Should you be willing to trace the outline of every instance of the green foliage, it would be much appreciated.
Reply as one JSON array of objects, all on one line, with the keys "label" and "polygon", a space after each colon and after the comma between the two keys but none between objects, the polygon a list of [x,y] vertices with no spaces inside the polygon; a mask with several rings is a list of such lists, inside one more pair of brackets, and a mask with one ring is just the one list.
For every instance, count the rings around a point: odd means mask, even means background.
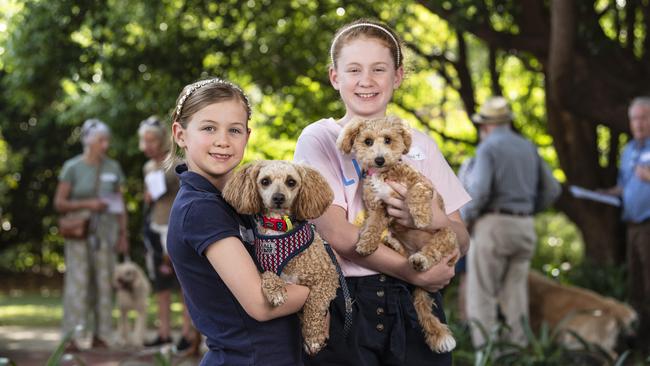
[{"label": "green foliage", "polygon": [[552,212],[546,212],[536,216],[535,221],[535,229],[538,236],[537,243],[536,252],[532,262],[532,267],[557,278],[564,279],[567,273],[582,262],[584,258],[584,243],[580,234],[576,227],[572,224],[564,214]]},{"label": "green foliage", "polygon": [[537,334],[533,332],[526,319],[522,319],[525,334],[526,346],[502,340],[501,336],[503,332],[507,331],[507,327],[502,324],[488,332],[480,323],[472,322],[472,325],[477,327],[487,340],[485,344],[477,350],[467,349],[461,345],[468,345],[464,342],[465,338],[469,342],[467,329],[459,333],[454,332],[455,336],[459,337],[461,348],[455,351],[455,364],[460,365],[488,366],[497,365],[535,365],[539,366],[546,365],[622,365],[631,353],[628,349],[615,359],[601,348],[584,340],[577,333],[572,335],[579,340],[580,346],[573,348],[568,348],[559,341],[563,331],[558,329],[567,321],[568,317],[561,321],[555,329],[549,329],[548,325],[543,323]]},{"label": "green foliage", "polygon": [[600,294],[625,301],[627,297],[626,291],[627,287],[627,271],[625,267],[620,265],[595,263],[584,256],[584,243],[578,230],[563,213],[547,212],[536,216],[535,227],[538,237],[536,252],[531,263],[531,267],[559,280],[565,284],[570,284],[592,290]]},{"label": "green foliage", "polygon": [[[132,248],[140,248],[142,165],[145,159],[137,149],[137,123],[151,114],[168,116],[183,85],[210,75],[226,77],[242,85],[253,101],[254,113],[250,124],[253,131],[245,159],[290,159],[300,130],[319,118],[342,116],[344,109],[328,80],[329,42],[337,27],[360,17],[378,18],[395,28],[405,41],[407,76],[388,109],[434,137],[453,168],[474,152],[477,135],[468,117],[488,95],[500,91],[513,101],[516,128],[539,145],[542,156],[556,169],[556,176],[564,178],[546,124],[544,60],[528,52],[494,49],[476,32],[476,24],[490,24],[495,31],[515,37],[523,33],[519,18],[524,10],[517,1],[413,1],[395,2],[279,0],[201,2],[167,0],[151,2],[61,0],[53,1],[0,0],[0,168],[0,240],[3,244],[0,267],[20,270],[61,271],[62,242],[56,233],[52,198],[62,162],[80,152],[79,126],[85,118],[99,117],[112,127],[113,137],[109,155],[120,162],[127,177],[126,187]],[[599,1],[591,5],[604,13],[599,22],[610,31],[616,14],[624,15],[620,7],[605,6]],[[627,42],[607,33],[607,43]],[[586,38],[597,39],[598,28],[591,33],[581,30]],[[495,76],[488,68],[493,55]],[[645,32],[640,20],[635,23],[641,33]],[[635,49],[642,46],[636,36]]]}]

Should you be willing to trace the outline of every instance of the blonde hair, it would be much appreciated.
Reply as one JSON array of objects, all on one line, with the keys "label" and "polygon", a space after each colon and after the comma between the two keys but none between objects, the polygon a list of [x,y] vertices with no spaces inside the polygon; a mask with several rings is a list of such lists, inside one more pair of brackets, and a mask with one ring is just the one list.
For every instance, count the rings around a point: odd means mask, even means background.
[{"label": "blonde hair", "polygon": [[379,40],[389,49],[396,69],[403,65],[403,54],[401,48],[401,41],[394,31],[386,25],[377,21],[365,19],[360,19],[343,26],[337,31],[333,39],[330,49],[330,55],[333,69],[337,67],[337,61],[340,55],[341,50],[343,46],[355,39],[363,37]]},{"label": "blonde hair", "polygon": [[[221,102],[235,100],[240,101],[247,114],[247,123],[250,119],[251,113],[251,108],[248,98],[240,87],[228,81],[217,78],[211,78],[198,81],[185,86],[177,99],[176,106],[171,116],[172,123],[177,122],[185,129],[194,114],[209,105]],[[171,149],[164,163],[164,167],[168,169],[172,167],[184,157],[181,151],[175,143],[173,135],[170,137]]]}]

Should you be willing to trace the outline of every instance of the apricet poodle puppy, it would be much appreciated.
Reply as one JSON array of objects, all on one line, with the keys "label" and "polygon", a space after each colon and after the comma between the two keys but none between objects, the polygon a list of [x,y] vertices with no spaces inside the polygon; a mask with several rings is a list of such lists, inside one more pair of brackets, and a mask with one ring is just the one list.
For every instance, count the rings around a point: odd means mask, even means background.
[{"label": "apricet poodle puppy", "polygon": [[[377,119],[354,119],[345,126],[337,141],[337,145],[342,152],[348,154],[353,152],[364,173],[363,186],[363,198],[367,216],[361,231],[359,240],[356,245],[356,251],[362,255],[371,255],[382,241],[382,233],[390,229],[382,242],[407,257],[413,268],[419,271],[425,271],[455,251],[458,247],[457,237],[450,227],[443,228],[432,234],[423,230],[431,223],[432,205],[435,201],[444,211],[444,202],[429,180],[412,167],[402,161],[402,155],[409,152],[412,140],[408,125],[399,118],[391,116]],[[437,352],[447,352],[452,350],[456,343],[447,326],[442,323],[432,314],[433,300],[425,290],[417,288],[414,292],[415,308],[427,342],[431,349]],[[395,192],[384,182],[387,180],[404,184],[408,191],[405,201],[417,229],[408,228],[391,219],[386,210],[386,205],[382,199]],[[453,258],[447,265],[453,266],[458,258]],[[407,248],[420,248],[414,252],[408,252]],[[412,242],[417,236],[417,243]]]},{"label": "apricet poodle puppy", "polygon": [[326,316],[330,303],[335,297],[339,282],[337,270],[320,237],[311,224],[306,221],[321,216],[333,201],[333,193],[325,180],[315,169],[285,161],[258,161],[246,165],[239,169],[229,181],[223,192],[224,199],[228,202],[241,214],[255,215],[255,253],[258,263],[264,270],[262,277],[262,290],[268,301],[274,306],[279,306],[286,301],[285,283],[289,282],[306,286],[310,288],[309,296],[299,314],[306,353],[315,354],[324,347],[329,336],[329,331]]},{"label": "apricet poodle puppy", "polygon": [[[118,333],[120,338],[117,343],[121,345],[131,345],[137,347],[142,347],[146,330],[146,325],[148,298],[151,292],[151,287],[148,279],[141,268],[131,261],[126,261],[115,266],[112,280],[113,286],[116,290],[116,295],[117,305],[120,311],[120,317],[118,321]],[[129,310],[134,310],[137,314],[132,331],[129,325],[128,314]]]}]

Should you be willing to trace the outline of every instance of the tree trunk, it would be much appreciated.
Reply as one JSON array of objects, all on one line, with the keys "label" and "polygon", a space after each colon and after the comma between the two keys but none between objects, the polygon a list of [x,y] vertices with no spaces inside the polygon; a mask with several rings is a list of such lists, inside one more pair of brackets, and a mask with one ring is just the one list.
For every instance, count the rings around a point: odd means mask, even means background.
[{"label": "tree trunk", "polygon": [[[555,138],[554,143],[559,160],[568,182],[589,188],[602,187],[602,168],[597,164],[598,160],[597,143],[595,129],[589,122],[582,121],[552,101],[547,92],[548,128],[556,131],[563,130],[563,134],[552,134]],[[620,220],[620,209],[604,204],[582,199],[575,199],[565,190],[557,204],[558,208],[567,214],[580,230],[584,240],[586,257],[597,263],[608,264],[620,263],[624,261],[624,252],[625,244],[623,226]]]},{"label": "tree trunk", "polygon": [[[603,187],[603,175],[609,173],[600,168],[597,135],[594,123],[579,117],[569,107],[576,105],[575,87],[584,76],[584,65],[575,53],[575,44],[577,24],[575,4],[573,0],[552,0],[551,5],[551,26],[550,49],[546,72],[546,106],[549,132],[554,138],[554,144],[560,163],[568,182],[590,188]],[[620,248],[624,249],[619,210],[601,203],[572,198],[565,192],[558,205],[580,229],[583,235],[586,257],[598,263],[618,263],[623,260],[623,253]]]}]

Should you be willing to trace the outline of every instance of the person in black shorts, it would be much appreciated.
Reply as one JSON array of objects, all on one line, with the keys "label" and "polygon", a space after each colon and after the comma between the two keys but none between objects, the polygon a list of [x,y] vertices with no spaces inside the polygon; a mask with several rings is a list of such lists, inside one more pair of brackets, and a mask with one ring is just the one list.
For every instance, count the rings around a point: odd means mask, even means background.
[{"label": "person in black shorts", "polygon": [[[152,116],[141,122],[138,131],[140,149],[149,159],[142,168],[145,182],[144,204],[145,218],[143,226],[143,234],[146,253],[146,261],[149,277],[152,283],[153,290],[156,295],[158,308],[158,335],[154,340],[147,342],[144,346],[158,346],[172,342],[171,331],[171,296],[172,290],[180,287],[168,256],[166,246],[167,229],[170,210],[179,188],[179,182],[174,172],[163,169],[163,162],[170,149],[171,143],[167,127],[157,116]],[[199,336],[193,328],[189,315],[183,306],[184,310],[182,335],[177,344],[177,350],[182,351],[190,347],[193,338]]]}]

